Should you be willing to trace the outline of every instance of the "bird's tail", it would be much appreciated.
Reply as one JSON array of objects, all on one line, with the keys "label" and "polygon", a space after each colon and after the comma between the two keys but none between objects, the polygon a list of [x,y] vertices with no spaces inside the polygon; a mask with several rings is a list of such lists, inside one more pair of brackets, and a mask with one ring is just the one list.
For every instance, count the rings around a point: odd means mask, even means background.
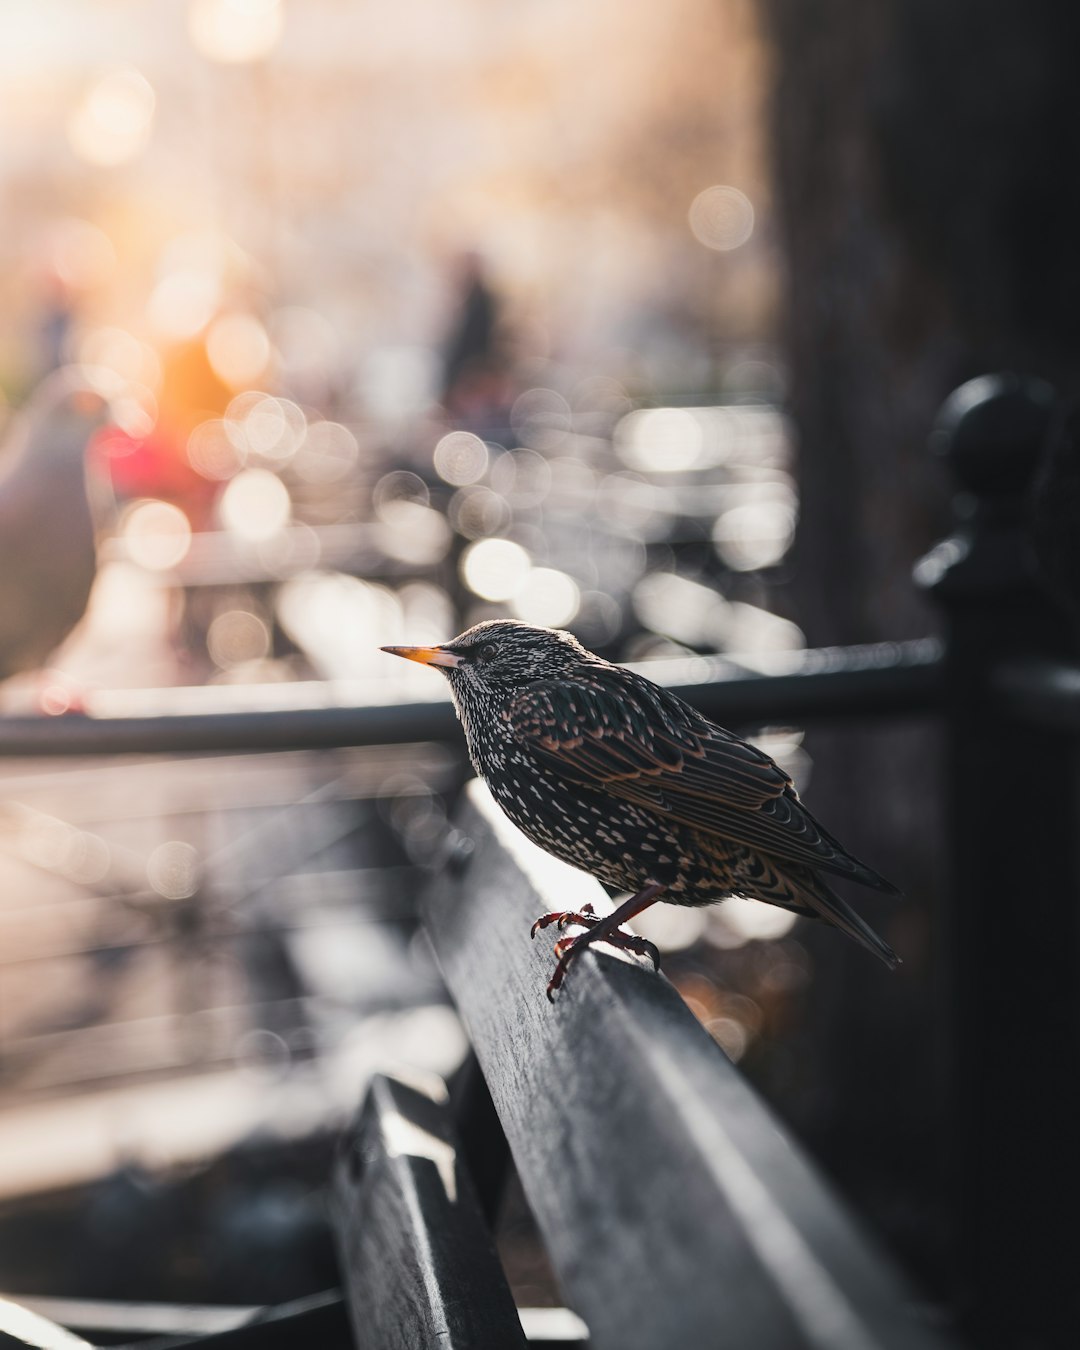
[{"label": "bird's tail", "polygon": [[809,869],[789,867],[784,870],[798,891],[799,897],[816,916],[837,927],[881,960],[892,970],[900,964],[900,959],[888,944],[840,897],[816,874]]}]

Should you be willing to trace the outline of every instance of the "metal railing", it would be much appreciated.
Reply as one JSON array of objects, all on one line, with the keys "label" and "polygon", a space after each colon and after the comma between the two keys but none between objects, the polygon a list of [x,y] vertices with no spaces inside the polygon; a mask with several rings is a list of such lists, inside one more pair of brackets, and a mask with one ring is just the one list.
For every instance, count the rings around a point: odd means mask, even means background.
[{"label": "metal railing", "polygon": [[[0,718],[0,757],[48,757],[304,750],[398,744],[429,741],[461,744],[461,734],[451,703],[442,701],[276,711],[178,714],[149,717],[27,716]],[[781,674],[748,673],[735,659],[702,657],[649,663],[635,667],[719,721],[742,725],[782,719],[797,722],[939,712],[943,693],[941,644],[931,638],[906,642],[819,649],[790,654]]]}]

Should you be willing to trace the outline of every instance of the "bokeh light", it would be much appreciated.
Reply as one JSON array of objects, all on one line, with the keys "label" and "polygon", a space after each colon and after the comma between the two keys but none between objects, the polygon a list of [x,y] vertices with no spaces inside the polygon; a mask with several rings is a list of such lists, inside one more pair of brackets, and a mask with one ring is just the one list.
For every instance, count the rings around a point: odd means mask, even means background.
[{"label": "bokeh light", "polygon": [[193,846],[183,841],[172,840],[162,843],[153,850],[147,861],[147,878],[154,891],[164,899],[173,900],[188,899],[196,893],[199,883],[199,854]]},{"label": "bokeh light", "polygon": [[671,905],[650,907],[635,917],[633,923],[634,931],[657,945],[662,952],[680,951],[690,947],[702,937],[707,923],[707,913],[702,908]]},{"label": "bokeh light", "polygon": [[424,506],[430,503],[430,493],[427,486],[419,475],[407,470],[394,470],[379,478],[372,492],[372,504],[376,514],[382,520],[388,519],[386,512],[393,512],[394,503],[402,501]]},{"label": "bokeh light", "polygon": [[256,615],[246,610],[234,609],[218,614],[211,623],[207,637],[207,647],[210,657],[219,668],[227,670],[238,665],[264,658],[269,654],[271,639],[267,625]]},{"label": "bokeh light", "polygon": [[246,391],[232,400],[226,409],[225,420],[227,434],[247,453],[275,463],[287,462],[299,449],[305,437],[307,427],[305,415],[298,405],[287,399],[281,399],[256,391]]},{"label": "bokeh light", "polygon": [[112,854],[109,845],[97,834],[72,826],[67,822],[36,809],[8,804],[8,811],[14,813],[18,823],[17,838],[20,852],[29,860],[41,867],[85,884],[92,885],[104,879],[112,865]]},{"label": "bokeh light", "polygon": [[200,53],[211,60],[226,64],[248,63],[267,57],[279,43],[284,25],[284,7],[280,0],[190,0],[188,12],[188,30],[193,44]]},{"label": "bokeh light", "polygon": [[717,645],[739,653],[751,664],[755,657],[761,658],[763,671],[769,668],[768,657],[804,650],[806,643],[805,635],[795,623],[759,606],[740,601],[731,601],[723,612],[723,633],[717,632]]},{"label": "bokeh light", "polygon": [[200,269],[186,268],[164,275],[151,292],[147,305],[147,318],[152,328],[160,337],[177,341],[191,338],[200,333],[211,320],[218,306],[221,292],[219,279],[211,273]]},{"label": "bokeh light", "polygon": [[511,608],[515,616],[524,621],[541,626],[560,627],[572,621],[578,612],[580,605],[580,591],[574,579],[564,572],[553,568],[531,568],[513,593]]},{"label": "bokeh light", "polygon": [[[423,640],[404,628],[402,607],[393,591],[384,586],[339,573],[309,572],[286,581],[278,591],[274,610],[283,629],[303,650],[322,678],[355,680],[362,675],[386,675],[386,658],[372,639],[373,634],[385,635],[392,642]],[[430,673],[414,663],[399,663],[403,668],[393,674],[395,692],[416,693],[417,697],[431,696]],[[429,634],[433,640],[446,639],[446,629]]]},{"label": "bokeh light", "polygon": [[520,590],[532,566],[527,552],[519,545],[509,540],[492,538],[477,541],[469,545],[462,555],[461,564],[462,578],[473,593],[484,599],[498,601],[508,601]]},{"label": "bokeh light", "polygon": [[228,434],[226,423],[221,419],[208,419],[195,427],[188,439],[186,450],[187,458],[192,467],[202,476],[213,481],[227,481],[242,469],[247,458],[243,446]]},{"label": "bokeh light", "polygon": [[455,531],[467,539],[477,539],[503,533],[511,524],[512,512],[506,499],[488,487],[478,484],[462,489],[455,493],[448,506],[448,518]]},{"label": "bokeh light", "polygon": [[634,468],[655,472],[680,473],[696,467],[702,458],[704,435],[700,422],[691,410],[667,407],[639,410],[631,413],[621,421],[617,429],[615,445],[625,462]]},{"label": "bokeh light", "polygon": [[187,554],[191,546],[192,532],[188,518],[179,507],[162,501],[144,500],[132,504],[125,513],[121,528],[128,555],[136,564],[150,571],[167,571],[177,566]]},{"label": "bokeh light", "polygon": [[218,507],[224,528],[242,541],[255,542],[270,539],[287,525],[291,515],[291,500],[288,490],[278,477],[269,470],[258,468],[245,468],[229,482],[220,499]]},{"label": "bokeh light", "polygon": [[445,639],[454,629],[455,618],[453,606],[445,590],[440,586],[429,582],[413,581],[405,584],[396,594],[401,607],[402,623],[405,631],[420,634],[415,641],[436,643]]},{"label": "bokeh light", "polygon": [[797,916],[787,910],[755,900],[736,897],[727,901],[720,912],[726,925],[745,941],[755,940],[774,941],[784,936],[794,927]]},{"label": "bokeh light", "polygon": [[379,512],[381,526],[378,537],[381,549],[391,558],[417,566],[431,565],[441,560],[449,550],[451,539],[450,527],[442,514],[429,506],[403,498],[393,498],[382,502]]},{"label": "bokeh light", "polygon": [[211,228],[178,234],[169,240],[158,259],[157,280],[147,303],[147,318],[156,335],[166,340],[184,341],[199,335],[219,313],[227,287],[250,271],[252,264],[250,259],[228,235]]},{"label": "bokeh light", "polygon": [[754,208],[748,197],[736,187],[724,185],[716,185],[706,189],[695,197],[690,207],[688,216],[690,228],[695,238],[707,247],[717,251],[731,251],[746,243],[753,233],[755,222]]},{"label": "bokeh light", "polygon": [[145,148],[150,138],[155,104],[154,90],[147,79],[134,68],[124,67],[105,72],[94,80],[72,112],[67,125],[68,138],[75,152],[87,162],[100,167],[116,166],[134,158]]},{"label": "bokeh light", "polygon": [[455,486],[463,486],[475,483],[484,476],[488,466],[489,452],[483,440],[475,434],[463,431],[453,431],[441,438],[436,445],[433,454],[433,463],[436,471],[445,482]]},{"label": "bokeh light", "polygon": [[794,537],[796,518],[794,501],[781,498],[766,499],[733,506],[719,515],[712,532],[713,541],[719,555],[728,566],[737,571],[750,571],[772,566],[781,562],[791,545]]},{"label": "bokeh light", "polygon": [[212,322],[206,337],[207,354],[213,370],[224,383],[236,389],[247,387],[258,382],[266,373],[271,353],[270,341],[265,329],[255,317],[245,313],[228,313],[218,317]]},{"label": "bokeh light", "polygon": [[693,579],[666,572],[656,572],[645,576],[634,586],[632,597],[634,612],[644,627],[656,633],[663,634],[689,646],[705,648],[722,645],[715,640],[718,633],[728,625],[731,607],[729,602],[711,588]]}]

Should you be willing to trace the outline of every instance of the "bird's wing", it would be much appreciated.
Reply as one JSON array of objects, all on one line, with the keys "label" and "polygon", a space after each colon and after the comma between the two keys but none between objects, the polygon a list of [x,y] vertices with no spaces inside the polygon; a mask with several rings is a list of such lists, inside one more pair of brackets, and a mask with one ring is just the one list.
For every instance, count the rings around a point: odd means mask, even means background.
[{"label": "bird's wing", "polygon": [[770,856],[819,868],[881,890],[894,891],[894,887],[852,856],[813,817],[798,799],[791,779],[768,755],[703,717],[675,695],[621,667],[583,664],[574,680],[563,678],[536,682],[514,698],[504,713],[514,736],[548,768],[569,781],[602,790],[692,828],[742,842]]}]

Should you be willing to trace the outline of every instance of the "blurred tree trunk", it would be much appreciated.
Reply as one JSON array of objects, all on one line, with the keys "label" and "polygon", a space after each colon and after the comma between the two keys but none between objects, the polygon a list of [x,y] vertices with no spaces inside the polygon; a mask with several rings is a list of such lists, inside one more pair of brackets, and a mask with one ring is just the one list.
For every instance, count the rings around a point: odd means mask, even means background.
[{"label": "blurred tree trunk", "polygon": [[[790,610],[814,645],[902,638],[933,632],[938,617],[910,583],[911,564],[947,529],[948,481],[926,452],[927,433],[942,398],[967,377],[1007,367],[1045,376],[1069,393],[1080,385],[1080,160],[1080,83],[1075,73],[1080,7],[1043,0],[884,0],[871,5],[859,0],[764,0],[774,59],[773,155],[787,276],[784,338],[790,375],[790,406],[800,447],[801,516]],[[944,1256],[935,1248],[927,1158],[941,1146],[942,1066],[928,1063],[927,1048],[938,1043],[932,1019],[934,906],[947,903],[942,876],[940,761],[930,727],[818,732],[807,741],[816,765],[808,801],[854,850],[897,881],[909,895],[892,913],[872,900],[861,907],[872,921],[882,921],[908,962],[896,979],[809,931],[817,972],[804,1031],[815,1065],[784,1106],[808,1132],[824,1162],[848,1185],[871,1186],[887,1174],[907,1183],[879,1196],[875,1219],[932,1284]]]}]

